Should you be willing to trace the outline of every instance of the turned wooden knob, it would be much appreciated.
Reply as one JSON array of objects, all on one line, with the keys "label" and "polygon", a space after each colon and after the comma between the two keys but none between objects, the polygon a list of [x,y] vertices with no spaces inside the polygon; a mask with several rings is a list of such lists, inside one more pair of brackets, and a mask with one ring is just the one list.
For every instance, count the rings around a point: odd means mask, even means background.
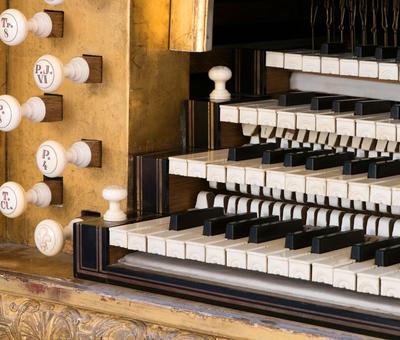
[{"label": "turned wooden knob", "polygon": [[109,202],[109,208],[104,215],[103,218],[106,221],[114,222],[115,221],[122,221],[126,220],[126,214],[122,211],[120,203],[122,200],[126,199],[127,195],[127,191],[125,188],[118,186],[108,186],[102,191],[103,198]]},{"label": "turned wooden knob", "polygon": [[27,191],[19,184],[15,182],[5,182],[0,188],[0,210],[3,215],[9,218],[16,218],[23,214],[26,209],[28,204],[32,204],[41,207],[45,207],[49,206],[52,200],[52,193],[48,185],[42,182],[35,184],[32,188]]},{"label": "turned wooden knob", "polygon": [[2,42],[10,46],[20,45],[27,37],[28,33],[31,32],[36,36],[42,38],[46,38],[50,36],[55,37],[62,37],[63,33],[63,25],[53,24],[53,20],[58,23],[61,19],[62,24],[63,16],[62,12],[50,12],[52,13],[40,12],[36,13],[32,18],[27,19],[23,13],[15,9],[7,9],[0,14],[0,38]]},{"label": "turned wooden knob", "polygon": [[228,67],[222,66],[215,66],[209,70],[208,74],[210,79],[214,81],[215,85],[215,89],[211,92],[210,97],[211,100],[219,101],[220,100],[228,100],[231,98],[231,94],[226,90],[226,83],[232,76],[232,72]]},{"label": "turned wooden knob", "polygon": [[44,255],[49,256],[54,256],[58,254],[63,250],[64,246],[66,240],[72,240],[73,231],[73,227],[74,223],[84,221],[80,218],[77,218],[70,221],[68,225],[64,227],[59,223],[53,220],[49,219],[43,220],[36,226],[34,234],[34,238],[37,249]]}]

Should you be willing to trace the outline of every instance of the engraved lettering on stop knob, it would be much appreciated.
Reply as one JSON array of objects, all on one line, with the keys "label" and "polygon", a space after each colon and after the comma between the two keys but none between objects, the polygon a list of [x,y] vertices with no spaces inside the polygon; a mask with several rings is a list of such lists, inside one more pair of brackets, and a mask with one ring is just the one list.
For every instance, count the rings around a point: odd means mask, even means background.
[{"label": "engraved lettering on stop knob", "polygon": [[7,187],[3,187],[0,193],[0,200],[1,198],[0,204],[0,208],[3,214],[6,215],[13,213],[15,211],[17,204],[17,197],[15,193],[11,188],[6,186]]},{"label": "engraved lettering on stop knob", "polygon": [[42,145],[39,149],[38,153],[40,157],[39,162],[38,160],[38,165],[41,169],[43,174],[46,175],[50,175],[57,169],[58,161],[57,154],[55,150],[51,146],[47,145]]},{"label": "engraved lettering on stop knob", "polygon": [[18,33],[18,25],[16,19],[12,14],[8,13],[4,13],[0,18],[0,32],[1,40],[5,41],[6,42],[12,42],[16,37]]},{"label": "engraved lettering on stop knob", "polygon": [[12,111],[10,106],[6,101],[2,100],[0,100],[0,129],[2,129],[7,128],[11,121],[12,117]]},{"label": "engraved lettering on stop knob", "polygon": [[53,65],[47,60],[45,59],[40,59],[35,65],[34,74],[41,88],[46,89],[51,87],[54,81],[55,77],[55,73]]},{"label": "engraved lettering on stop knob", "polygon": [[38,247],[42,252],[46,252],[51,251],[55,247],[55,243],[56,237],[54,233],[49,226],[45,225],[41,225],[35,232],[35,242]]}]

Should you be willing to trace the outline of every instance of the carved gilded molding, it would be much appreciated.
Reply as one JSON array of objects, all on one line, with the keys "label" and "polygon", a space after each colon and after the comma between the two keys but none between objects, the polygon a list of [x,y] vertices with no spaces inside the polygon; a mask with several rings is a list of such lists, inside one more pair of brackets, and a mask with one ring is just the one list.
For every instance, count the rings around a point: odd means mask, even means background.
[{"label": "carved gilded molding", "polygon": [[65,339],[153,339],[208,340],[217,339],[212,336],[204,335],[135,320],[131,320],[109,315],[52,303],[5,294],[1,294],[0,299],[0,339],[33,339],[42,340]]}]

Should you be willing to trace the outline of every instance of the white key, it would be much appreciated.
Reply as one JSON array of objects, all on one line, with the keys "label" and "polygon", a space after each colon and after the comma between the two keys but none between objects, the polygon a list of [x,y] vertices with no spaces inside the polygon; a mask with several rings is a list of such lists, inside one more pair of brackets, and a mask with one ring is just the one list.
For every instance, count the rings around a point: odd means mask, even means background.
[{"label": "white key", "polygon": [[222,149],[224,150],[219,150],[203,152],[177,156],[169,157],[169,174],[184,176],[188,176],[188,161],[197,161],[198,163],[197,167],[202,168],[205,172],[205,164],[218,161],[223,161],[227,159],[228,153],[228,149]]},{"label": "white key", "polygon": [[367,179],[362,179],[354,181],[348,183],[349,185],[349,191],[348,198],[352,200],[369,201],[370,199],[370,186],[374,184],[378,184],[386,181],[388,180],[383,178],[379,179],[365,178]]},{"label": "white key", "polygon": [[230,267],[246,269],[247,267],[247,251],[250,251],[261,248],[265,248],[265,243],[256,244],[254,243],[244,243],[246,244],[235,245],[237,246],[228,247],[226,250],[226,265]]},{"label": "white key", "polygon": [[342,217],[344,214],[342,211],[338,210],[333,210],[330,215],[329,218],[329,225],[332,226],[340,226],[341,221]]},{"label": "white key", "polygon": [[302,66],[303,60],[302,62],[303,57],[301,53],[285,53],[284,56],[284,67],[285,69],[301,71],[302,70]]},{"label": "white key", "polygon": [[250,210],[252,199],[250,198],[245,197],[241,197],[238,202],[237,211],[238,215],[239,214],[250,212]]},{"label": "white key", "polygon": [[[296,125],[298,129],[309,130],[316,130],[316,112],[320,115],[332,113],[332,111],[330,110],[325,110],[317,111],[317,112],[313,110],[304,110],[296,113]],[[304,139],[300,141],[304,142]]]},{"label": "white key", "polygon": [[364,60],[360,60],[359,63],[359,75],[360,77],[373,78],[378,78],[379,73],[378,70],[378,63],[375,61]]},{"label": "white key", "polygon": [[385,120],[376,122],[376,138],[379,139],[387,140],[392,141],[397,141],[397,130],[399,126],[400,122],[399,120],[389,119]]},{"label": "white key", "polygon": [[316,114],[316,131],[333,133],[337,133],[337,119],[341,117],[351,117],[353,114],[353,112],[337,113],[333,112],[328,114],[329,113]]},{"label": "white key", "polygon": [[306,177],[306,193],[309,194],[319,195],[323,196],[327,196],[327,180],[330,178],[335,177],[341,174],[343,170],[342,166],[337,168],[325,169],[324,168],[324,172],[315,171],[315,174],[311,174]]},{"label": "white key", "polygon": [[228,205],[229,197],[228,195],[220,194],[216,195],[215,197],[213,206],[216,207],[220,207],[224,208],[225,213],[226,213]]},{"label": "white key", "polygon": [[202,233],[203,229],[202,227],[199,229],[194,230],[195,228],[189,232],[173,238],[166,238],[166,256],[175,258],[186,259],[186,242],[194,241],[203,237]]},{"label": "white key", "polygon": [[281,202],[275,202],[273,205],[272,211],[272,215],[274,216],[278,216],[281,221],[282,217],[282,216],[285,205],[285,203]]},{"label": "white key", "polygon": [[284,53],[280,52],[271,51],[267,51],[266,54],[266,66],[268,67],[283,68],[284,64]]},{"label": "white key", "polygon": [[387,217],[381,217],[379,220],[378,224],[378,228],[377,235],[380,236],[384,237],[388,237],[392,236],[390,234],[391,225],[393,221],[391,218]]},{"label": "white key", "polygon": [[396,63],[379,62],[378,64],[379,72],[378,70],[379,76],[378,74],[379,79],[386,80],[391,80],[398,81],[399,79],[399,71],[398,64]]},{"label": "white key", "polygon": [[342,221],[340,227],[342,232],[343,231],[347,231],[352,229],[355,216],[354,214],[350,213],[345,213],[343,216]]},{"label": "white key", "polygon": [[349,265],[355,262],[355,260],[351,259],[349,254],[342,254],[334,257],[316,261],[312,265],[312,281],[322,283],[328,284],[332,285],[334,280],[334,269],[342,267],[346,265]]},{"label": "white key", "polygon": [[292,219],[293,213],[293,211],[295,207],[295,205],[291,204],[286,204],[283,210],[282,219],[283,220],[288,220]]},{"label": "white key", "polygon": [[377,267],[361,272],[357,274],[357,291],[359,292],[372,294],[376,295],[380,295],[380,277],[387,274],[396,272],[400,269],[400,265],[392,265],[394,266],[382,267]]},{"label": "white key", "polygon": [[158,255],[167,256],[167,251],[166,240],[175,238],[185,234],[197,232],[200,238],[203,228],[202,226],[198,227],[180,231],[172,230],[163,231],[147,235],[147,252]]},{"label": "white key", "polygon": [[317,219],[315,225],[319,227],[324,227],[328,226],[328,217],[329,211],[328,209],[320,208],[317,214]]},{"label": "white key", "polygon": [[165,225],[140,228],[128,232],[128,249],[133,250],[141,251],[143,252],[147,252],[147,237],[153,234],[168,230],[169,228],[169,224],[165,224]]},{"label": "white key", "polygon": [[321,71],[321,59],[319,56],[309,55],[303,55],[303,64],[302,71],[305,72],[320,73]]},{"label": "white key", "polygon": [[249,166],[245,167],[245,180],[246,184],[251,185],[255,185],[263,187],[267,186],[266,185],[266,171],[269,169],[281,168],[283,164],[261,164],[261,160],[260,159],[260,163],[255,165],[256,166]]},{"label": "white key", "polygon": [[321,60],[321,73],[326,74],[328,74],[339,75],[340,67],[340,59],[337,57],[322,57]]},{"label": "white key", "polygon": [[330,178],[327,178],[327,193],[326,191],[327,196],[332,197],[344,198],[348,198],[348,183],[352,181],[356,181],[360,179],[367,179],[367,175],[363,173],[364,174],[350,175],[341,175]]},{"label": "white key", "polygon": [[272,214],[272,209],[274,202],[272,201],[264,201],[262,204],[260,213],[260,217],[264,217],[271,216]]},{"label": "white key", "polygon": [[230,196],[228,200],[228,204],[226,213],[229,214],[236,214],[237,212],[238,203],[240,198],[240,196]]},{"label": "white key", "polygon": [[213,205],[215,197],[214,193],[205,191],[202,191],[198,193],[196,201],[195,208],[198,209],[211,208]]},{"label": "white key", "polygon": [[250,212],[254,212],[257,213],[257,217],[260,217],[261,211],[261,209],[263,201],[259,199],[254,199],[251,201]]},{"label": "white key", "polygon": [[359,75],[359,63],[358,58],[341,58],[340,61],[340,75],[347,76],[351,76],[358,77]]},{"label": "white key", "polygon": [[274,254],[268,255],[268,273],[276,275],[284,276],[289,277],[289,260],[297,257],[305,255],[310,253],[312,247],[307,247],[300,249],[294,250],[286,249],[278,252]]},{"label": "white key", "polygon": [[377,126],[377,122],[389,119],[390,118],[390,114],[388,113],[386,114],[368,115],[361,118],[355,120],[356,127],[356,131],[355,136],[362,137],[372,138],[376,138]]},{"label": "white key", "polygon": [[235,240],[229,240],[225,239],[218,242],[206,245],[206,262],[208,263],[215,264],[226,265],[226,248],[241,245],[247,244],[248,240],[248,237]]},{"label": "white key", "polygon": [[170,217],[166,217],[162,218],[156,219],[129,224],[111,228],[108,230],[110,231],[109,238],[109,242],[111,246],[116,246],[124,248],[128,248],[128,232],[131,230],[135,230],[141,228],[160,227],[158,226],[164,227],[169,226],[170,221]]},{"label": "white key", "polygon": [[306,225],[313,226],[315,226],[316,222],[316,218],[319,210],[320,209],[315,207],[311,207],[307,210],[306,221]]},{"label": "white key", "polygon": [[197,239],[193,240],[186,241],[186,249],[185,258],[187,259],[199,261],[204,262],[206,261],[206,245],[209,244],[215,243],[225,239],[225,235],[223,234],[218,234],[220,235],[210,236],[204,236]]},{"label": "white key", "polygon": [[289,260],[289,277],[310,281],[312,279],[311,274],[312,276],[312,263],[344,254],[350,254],[351,247],[341,249],[321,254],[315,254],[313,253],[294,258]]},{"label": "white key", "polygon": [[248,124],[257,126],[258,124],[258,108],[267,108],[270,106],[275,106],[279,103],[278,102],[277,100],[265,100],[263,101],[247,103],[243,103],[242,105],[239,105],[239,122],[243,124]]},{"label": "white key", "polygon": [[218,150],[208,152],[207,156],[200,158],[191,158],[187,159],[187,176],[191,177],[200,178],[207,178],[207,164],[218,163],[216,162],[226,161],[228,156],[228,149]]},{"label": "white key", "polygon": [[374,263],[374,259],[371,260],[354,263],[340,267],[334,269],[333,278],[333,286],[338,288],[342,288],[355,291],[357,287],[357,274],[371,269],[376,267]]},{"label": "white key", "polygon": [[278,239],[268,242],[268,245],[264,246],[265,247],[258,248],[251,250],[247,250],[247,269],[267,273],[268,265],[268,255],[284,249],[285,243],[285,238]]},{"label": "white key", "polygon": [[[227,162],[224,164],[226,168],[226,182],[241,184],[258,184],[256,183],[246,183],[246,167],[259,168],[261,165],[261,159],[254,159],[250,160],[233,162]],[[208,173],[211,179],[212,174]],[[211,167],[207,169],[210,171]]]},{"label": "white key", "polygon": [[391,188],[391,195],[392,193],[391,201],[392,205],[396,206],[400,206],[400,185],[396,185]]},{"label": "white key", "polygon": [[[266,186],[274,189],[278,189],[285,190],[286,188],[286,178],[287,174],[294,173],[296,173],[300,171],[304,171],[304,166],[292,167],[285,167],[281,166],[283,167],[278,167],[270,169],[266,169]],[[288,190],[291,191],[293,190]]]},{"label": "white key", "polygon": [[380,295],[385,296],[391,297],[400,298],[400,271],[397,271],[392,273],[384,275],[381,276],[381,286]]},{"label": "white key", "polygon": [[220,121],[225,122],[235,123],[239,123],[240,121],[240,109],[244,106],[248,106],[250,107],[264,104],[268,105],[275,101],[271,100],[267,100],[265,101],[254,101],[241,103],[237,103],[225,105],[224,104],[220,105]]}]

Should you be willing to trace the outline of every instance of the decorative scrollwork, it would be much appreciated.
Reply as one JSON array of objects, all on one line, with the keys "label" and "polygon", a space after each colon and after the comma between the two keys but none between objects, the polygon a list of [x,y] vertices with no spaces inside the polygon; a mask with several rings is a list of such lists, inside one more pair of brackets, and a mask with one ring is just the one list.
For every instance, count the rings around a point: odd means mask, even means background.
[{"label": "decorative scrollwork", "polygon": [[0,339],[23,340],[21,339],[43,340],[64,339],[62,340],[77,339],[146,339],[211,340],[216,338],[214,337],[166,327],[141,321],[128,319],[71,307],[37,300],[2,294],[0,298]]}]

